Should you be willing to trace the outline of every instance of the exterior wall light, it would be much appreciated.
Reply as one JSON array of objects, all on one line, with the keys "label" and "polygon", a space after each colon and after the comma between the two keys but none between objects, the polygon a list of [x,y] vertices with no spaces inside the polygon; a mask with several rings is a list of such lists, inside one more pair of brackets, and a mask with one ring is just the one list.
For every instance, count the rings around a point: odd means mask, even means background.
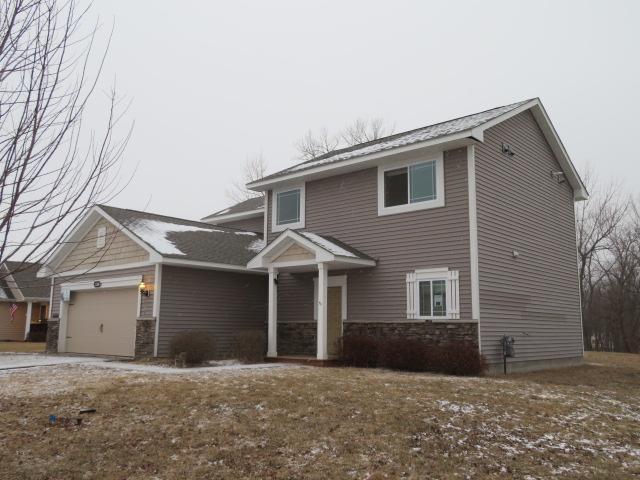
[{"label": "exterior wall light", "polygon": [[149,290],[146,286],[144,282],[141,282],[139,285],[139,291],[141,296],[149,296]]}]

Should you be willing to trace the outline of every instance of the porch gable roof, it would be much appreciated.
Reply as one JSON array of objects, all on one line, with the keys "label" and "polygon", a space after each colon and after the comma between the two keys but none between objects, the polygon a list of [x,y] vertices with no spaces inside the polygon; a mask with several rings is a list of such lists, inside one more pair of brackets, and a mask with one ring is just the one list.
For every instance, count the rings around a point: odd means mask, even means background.
[{"label": "porch gable roof", "polygon": [[[310,265],[318,263],[337,263],[347,268],[352,268],[356,266],[376,266],[375,260],[347,244],[332,237],[305,231],[295,231],[287,229],[278,236],[274,241],[269,244],[247,264],[248,268],[267,268],[271,266],[289,266]],[[278,257],[294,245],[298,245],[310,254],[310,258],[306,259],[288,262],[278,261]]]}]

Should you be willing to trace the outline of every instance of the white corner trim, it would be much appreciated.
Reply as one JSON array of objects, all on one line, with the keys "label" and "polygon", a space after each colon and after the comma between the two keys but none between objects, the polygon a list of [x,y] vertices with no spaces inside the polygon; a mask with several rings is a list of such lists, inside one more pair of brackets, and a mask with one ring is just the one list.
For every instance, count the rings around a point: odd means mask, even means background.
[{"label": "white corner trim", "polygon": [[264,196],[263,219],[263,239],[265,243],[265,246],[268,241],[268,208],[269,198],[268,191],[264,191],[266,192],[263,192]]},{"label": "white corner trim", "polygon": [[471,288],[472,319],[479,322],[480,316],[479,283],[478,244],[477,217],[476,188],[475,163],[475,146],[472,145],[467,147],[468,206],[469,212],[469,228],[470,250],[470,266]]},{"label": "white corner trim", "polygon": [[153,356],[156,357],[158,356],[159,328],[160,324],[160,309],[161,295],[162,273],[162,264],[157,263],[155,267],[155,275],[154,279],[155,283],[153,294],[154,295],[153,302],[153,315],[155,318],[154,345],[154,351]]},{"label": "white corner trim", "polygon": [[[445,205],[444,159],[443,151],[410,160],[400,161],[378,166],[377,179],[378,216],[389,215],[413,211],[442,207]],[[436,198],[431,200],[388,207],[384,206],[384,175],[386,171],[392,170],[405,167],[409,168],[414,165],[425,163],[431,161],[435,161],[436,165]],[[410,182],[409,175],[407,175],[408,182]]]},{"label": "white corner trim", "polygon": [[[284,186],[271,191],[272,219],[272,232],[281,232],[290,229],[297,229],[305,227],[305,183],[300,184]],[[299,211],[299,221],[294,223],[289,223],[281,225],[277,225],[277,195],[280,193],[296,190],[296,189],[300,191],[299,202],[300,200]]]},{"label": "white corner trim", "polygon": [[[348,316],[347,315],[347,275],[328,276],[328,287],[341,287],[341,312],[342,322],[347,321]],[[317,320],[318,314],[318,276],[313,276],[314,290],[314,320]]]}]

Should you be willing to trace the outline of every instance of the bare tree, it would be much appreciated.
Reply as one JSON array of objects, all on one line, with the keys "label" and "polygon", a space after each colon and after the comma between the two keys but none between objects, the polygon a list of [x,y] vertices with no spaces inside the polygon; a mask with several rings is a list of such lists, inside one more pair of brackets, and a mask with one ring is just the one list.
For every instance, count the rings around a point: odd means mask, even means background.
[{"label": "bare tree", "polygon": [[258,155],[253,157],[247,157],[243,165],[242,180],[236,180],[232,182],[232,186],[226,192],[227,197],[233,201],[238,203],[249,199],[258,197],[264,195],[260,192],[256,192],[247,188],[245,184],[255,181],[264,177],[267,169],[267,163],[262,153]]},{"label": "bare tree", "polygon": [[[79,8],[74,0],[5,0],[0,5],[0,262],[17,258],[25,262],[40,261],[56,248],[59,242],[93,204],[107,202],[123,188],[117,178],[120,173],[120,160],[131,132],[130,127],[120,140],[114,138],[114,130],[121,120],[122,109],[113,90],[108,95],[109,105],[102,133],[98,134],[82,127],[83,115],[96,89],[108,46],[97,59],[93,54],[98,25],[85,30],[88,8]],[[90,66],[96,59],[99,63],[95,69]],[[14,270],[23,268],[19,264]]]},{"label": "bare tree", "polygon": [[602,267],[604,258],[609,252],[612,238],[624,219],[629,207],[629,200],[621,193],[621,185],[613,183],[605,186],[600,185],[591,170],[587,169],[584,176],[585,185],[590,192],[589,200],[578,203],[576,207],[576,228],[580,286],[582,308],[585,348],[591,348],[591,343],[595,328],[596,316],[595,312],[599,306],[594,303],[598,297],[594,293],[607,274]]},{"label": "bare tree", "polygon": [[364,119],[360,118],[351,123],[334,135],[330,134],[326,128],[322,128],[320,131],[316,133],[309,131],[300,139],[294,144],[298,153],[297,160],[308,161],[337,149],[351,146],[375,140],[393,134],[394,127],[386,124],[384,120],[380,118]]}]

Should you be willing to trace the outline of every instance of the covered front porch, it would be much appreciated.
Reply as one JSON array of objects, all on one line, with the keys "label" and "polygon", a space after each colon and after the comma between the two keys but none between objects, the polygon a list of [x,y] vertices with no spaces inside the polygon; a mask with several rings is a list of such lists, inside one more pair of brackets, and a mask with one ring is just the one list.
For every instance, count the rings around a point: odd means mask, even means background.
[{"label": "covered front porch", "polygon": [[[316,333],[316,360],[325,361],[335,358],[339,355],[338,339],[342,336],[342,325],[346,317],[348,296],[347,289],[347,274],[343,273],[350,269],[375,267],[376,263],[373,259],[334,238],[309,232],[299,232],[287,230],[265,248],[249,263],[248,267],[267,269],[269,274],[268,289],[268,345],[267,356],[273,359],[278,357],[278,278],[280,273],[287,272],[292,273],[317,272],[314,282],[314,313]],[[340,272],[340,275],[329,275],[330,271]]]}]

